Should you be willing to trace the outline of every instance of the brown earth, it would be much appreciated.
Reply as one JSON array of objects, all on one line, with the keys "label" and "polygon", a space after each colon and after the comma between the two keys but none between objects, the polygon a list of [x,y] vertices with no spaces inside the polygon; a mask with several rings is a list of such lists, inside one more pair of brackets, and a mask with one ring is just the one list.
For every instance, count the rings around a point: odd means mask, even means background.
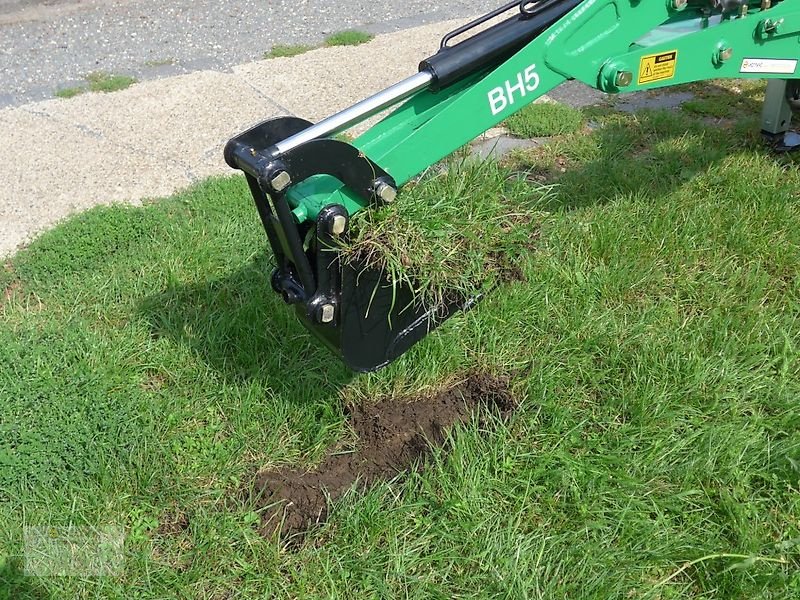
[{"label": "brown earth", "polygon": [[8,301],[12,299],[21,288],[21,282],[17,281],[13,281],[4,289],[3,294],[3,300]]},{"label": "brown earth", "polygon": [[507,415],[515,406],[507,381],[483,374],[472,374],[465,380],[433,396],[421,398],[385,399],[375,404],[350,406],[347,410],[349,424],[358,438],[355,448],[348,452],[329,453],[317,469],[309,472],[288,468],[257,474],[255,485],[258,508],[266,508],[262,514],[261,533],[269,538],[279,533],[284,539],[303,532],[327,519],[329,508],[328,499],[335,501],[356,484],[362,490],[379,481],[389,480],[410,469],[418,470],[434,448],[444,444],[447,430],[457,424],[465,424],[475,412],[488,410]]},{"label": "brown earth", "polygon": [[[20,281],[15,278],[15,272],[11,262],[5,262],[0,267],[0,288],[2,288],[2,302],[6,302],[12,299],[18,293],[21,291],[22,285]],[[1,285],[6,282],[8,282],[5,286]]]},{"label": "brown earth", "polygon": [[171,510],[164,513],[160,518],[157,533],[162,536],[171,536],[180,534],[187,530],[190,526],[190,519],[187,513],[180,510]]}]

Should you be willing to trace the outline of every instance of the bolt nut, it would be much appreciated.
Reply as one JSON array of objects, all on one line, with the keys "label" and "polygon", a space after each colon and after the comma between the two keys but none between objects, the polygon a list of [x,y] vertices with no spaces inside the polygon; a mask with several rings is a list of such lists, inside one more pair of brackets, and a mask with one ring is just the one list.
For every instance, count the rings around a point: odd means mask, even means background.
[{"label": "bolt nut", "polygon": [[718,50],[717,57],[719,62],[723,62],[731,59],[733,55],[733,47],[722,47]]},{"label": "bolt nut", "polygon": [[670,0],[670,4],[671,8],[678,11],[682,10],[687,6],[688,2],[688,0]]},{"label": "bolt nut", "polygon": [[284,171],[279,171],[271,178],[270,183],[271,187],[277,192],[281,192],[288,188],[292,181],[290,176],[288,172]]},{"label": "bolt nut", "polygon": [[784,22],[784,17],[776,20],[766,19],[763,23],[763,29],[764,33],[769,34],[774,34],[778,33],[779,28]]},{"label": "bolt nut", "polygon": [[617,71],[614,79],[614,83],[616,87],[621,88],[631,85],[633,79],[633,75],[631,71],[621,70]]},{"label": "bolt nut", "polygon": [[345,231],[347,226],[347,218],[343,215],[335,215],[332,220],[331,228],[331,232],[333,236],[338,236],[342,235]]},{"label": "bolt nut", "polygon": [[379,182],[375,188],[375,193],[383,202],[388,203],[393,203],[397,196],[397,190],[390,185],[384,182]]},{"label": "bolt nut", "polygon": [[335,316],[335,309],[334,305],[330,304],[326,304],[321,307],[320,312],[320,321],[325,324],[333,323]]}]

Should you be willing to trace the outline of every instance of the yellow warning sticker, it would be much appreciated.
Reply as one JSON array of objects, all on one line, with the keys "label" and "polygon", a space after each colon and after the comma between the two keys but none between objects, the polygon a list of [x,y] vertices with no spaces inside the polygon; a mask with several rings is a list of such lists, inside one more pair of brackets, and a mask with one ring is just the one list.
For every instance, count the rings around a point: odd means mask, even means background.
[{"label": "yellow warning sticker", "polygon": [[677,60],[677,50],[649,55],[641,57],[638,81],[639,85],[657,82],[672,79],[675,75]]}]

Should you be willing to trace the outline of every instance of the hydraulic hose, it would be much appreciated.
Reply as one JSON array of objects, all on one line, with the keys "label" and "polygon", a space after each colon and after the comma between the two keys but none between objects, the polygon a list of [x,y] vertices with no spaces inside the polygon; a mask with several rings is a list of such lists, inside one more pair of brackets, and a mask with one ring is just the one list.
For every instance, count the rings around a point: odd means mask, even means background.
[{"label": "hydraulic hose", "polygon": [[478,71],[500,64],[517,52],[582,2],[584,0],[545,0],[538,2],[521,2],[520,13],[453,46],[444,45],[438,53],[421,62],[419,70],[431,74],[432,78],[431,87],[432,91],[438,91]]}]

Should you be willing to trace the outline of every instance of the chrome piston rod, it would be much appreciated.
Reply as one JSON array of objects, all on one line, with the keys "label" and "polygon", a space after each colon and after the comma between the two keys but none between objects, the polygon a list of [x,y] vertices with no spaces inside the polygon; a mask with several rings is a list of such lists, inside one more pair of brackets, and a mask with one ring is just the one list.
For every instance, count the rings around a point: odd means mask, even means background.
[{"label": "chrome piston rod", "polygon": [[331,116],[308,128],[278,143],[274,147],[279,155],[290,151],[305,143],[315,139],[328,137],[344,131],[350,127],[390,107],[430,86],[434,78],[428,71],[422,71],[336,114]]}]

